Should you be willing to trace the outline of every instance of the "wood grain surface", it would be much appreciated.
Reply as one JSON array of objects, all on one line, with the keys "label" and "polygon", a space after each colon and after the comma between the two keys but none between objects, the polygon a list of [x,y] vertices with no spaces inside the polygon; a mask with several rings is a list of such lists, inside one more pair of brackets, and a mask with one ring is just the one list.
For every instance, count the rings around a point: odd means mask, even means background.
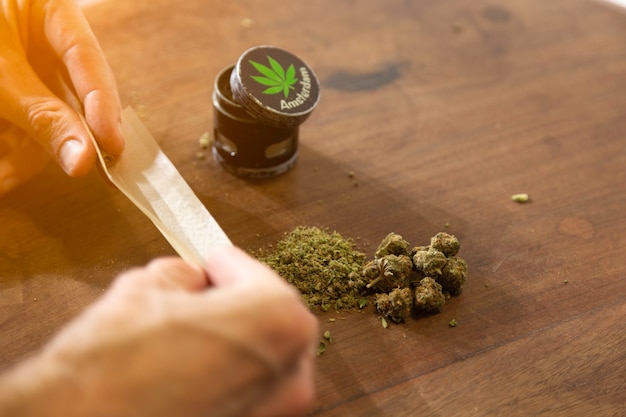
[{"label": "wood grain surface", "polygon": [[[462,294],[446,303],[443,313],[384,328],[371,306],[362,311],[318,314],[324,330],[330,330],[334,341],[318,359],[315,416],[626,416],[626,9],[593,0],[477,0],[229,1],[104,0],[86,5],[84,9],[117,77],[123,103],[134,107],[168,156],[236,245],[251,250],[273,243],[298,225],[327,227],[353,239],[369,256],[386,233],[396,232],[415,245],[427,244],[431,235],[443,230],[460,237],[462,257],[469,263],[469,278]],[[152,224],[127,200],[94,172],[85,178],[69,179],[52,163],[39,178],[0,201],[0,370],[12,365],[41,347],[59,328],[102,294],[117,274],[158,256],[175,254]],[[250,46],[272,44],[294,52],[313,68],[321,82],[321,104],[300,129],[300,155],[294,169],[270,181],[245,181],[226,173],[198,143],[199,136],[211,131],[213,78]],[[528,193],[531,201],[521,205],[510,200],[514,193]]]}]

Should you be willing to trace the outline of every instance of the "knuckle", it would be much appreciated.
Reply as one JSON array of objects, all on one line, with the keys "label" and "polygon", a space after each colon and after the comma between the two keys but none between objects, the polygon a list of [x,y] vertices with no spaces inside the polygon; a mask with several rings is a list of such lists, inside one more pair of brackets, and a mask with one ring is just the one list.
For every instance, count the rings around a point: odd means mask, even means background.
[{"label": "knuckle", "polygon": [[63,110],[61,105],[54,100],[50,100],[38,98],[36,99],[28,98],[23,105],[23,111],[26,116],[26,120],[32,135],[39,140],[42,138],[53,138],[59,133],[55,121],[59,120],[59,116]]},{"label": "knuckle", "polygon": [[93,88],[86,92],[83,102],[87,103],[92,101],[98,103],[111,101],[110,102],[117,104],[118,99],[117,92],[113,86],[107,86],[103,87],[97,87]]}]

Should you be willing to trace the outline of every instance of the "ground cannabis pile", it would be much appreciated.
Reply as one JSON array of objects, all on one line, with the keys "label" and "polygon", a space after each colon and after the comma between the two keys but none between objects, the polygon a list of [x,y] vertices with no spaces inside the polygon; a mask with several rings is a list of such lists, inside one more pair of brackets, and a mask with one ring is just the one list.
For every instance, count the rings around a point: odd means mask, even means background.
[{"label": "ground cannabis pile", "polygon": [[337,310],[361,307],[359,303],[364,304],[362,293],[367,283],[361,275],[361,271],[367,255],[356,250],[353,241],[349,239],[345,239],[337,232],[331,232],[315,227],[301,227],[297,228],[282,239],[271,253],[260,253],[258,258],[279,273],[281,276],[298,289],[311,309],[326,311],[332,308]]},{"label": "ground cannabis pile", "polygon": [[330,233],[319,228],[302,226],[297,228],[277,244],[275,250],[268,254],[261,253],[258,257],[298,289],[312,310],[363,308],[372,296],[377,310],[382,317],[397,322],[406,321],[413,312],[427,314],[440,312],[447,298],[460,293],[467,277],[467,263],[457,255],[461,245],[455,236],[442,232],[432,237],[429,245],[413,247],[398,234],[391,233],[385,237],[375,251],[374,259],[366,262],[366,255],[356,250],[352,240],[343,238],[338,232]]}]

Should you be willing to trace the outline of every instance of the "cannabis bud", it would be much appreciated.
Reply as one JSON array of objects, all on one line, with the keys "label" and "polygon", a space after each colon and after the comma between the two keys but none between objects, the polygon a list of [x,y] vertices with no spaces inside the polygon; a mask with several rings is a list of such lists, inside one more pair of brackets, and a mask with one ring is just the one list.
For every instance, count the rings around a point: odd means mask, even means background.
[{"label": "cannabis bud", "polygon": [[445,296],[442,290],[442,286],[433,279],[429,277],[426,277],[421,280],[419,285],[415,288],[415,305],[416,309],[429,313],[435,313],[441,311],[445,302]]},{"label": "cannabis bud", "polygon": [[376,310],[382,315],[389,318],[395,322],[401,322],[410,317],[411,312],[413,305],[413,294],[410,288],[396,288],[388,294],[384,293],[376,294],[375,299]]},{"label": "cannabis bud", "polygon": [[[375,259],[366,264],[362,274],[364,279],[369,282],[366,288],[374,288],[381,293],[375,295],[376,308],[381,315],[398,323],[411,315],[405,310],[410,304],[416,311],[429,314],[441,312],[448,295],[458,295],[467,277],[467,262],[456,256],[461,246],[456,236],[441,232],[431,238],[429,246],[416,246],[409,252],[409,244],[399,234],[391,233],[386,236],[376,250]],[[410,303],[406,300],[410,296]]]},{"label": "cannabis bud", "polygon": [[460,243],[458,239],[454,236],[444,232],[440,232],[431,238],[430,248],[431,247],[434,249],[438,250],[443,253],[446,257],[450,257],[455,256],[458,252],[460,248]]},{"label": "cannabis bud", "polygon": [[375,258],[381,258],[387,255],[409,255],[408,250],[410,244],[399,235],[394,233],[390,233],[384,238],[378,247],[375,253]]},{"label": "cannabis bud", "polygon": [[417,250],[413,256],[413,262],[416,270],[422,273],[422,276],[437,277],[441,275],[444,267],[447,262],[447,259],[444,253],[431,247],[428,247],[424,250]]},{"label": "cannabis bud", "polygon": [[369,283],[367,284],[367,288],[375,288],[384,292],[388,292],[396,288],[402,287],[408,282],[409,276],[412,270],[412,263],[409,257],[405,255],[388,255],[374,260],[367,263],[363,269],[363,273],[364,278],[369,279]]},{"label": "cannabis bud", "polygon": [[438,279],[438,281],[442,286],[444,290],[454,295],[458,295],[461,291],[461,289],[466,280],[467,274],[467,264],[465,260],[455,256],[448,258],[447,262],[442,271],[441,275]]}]

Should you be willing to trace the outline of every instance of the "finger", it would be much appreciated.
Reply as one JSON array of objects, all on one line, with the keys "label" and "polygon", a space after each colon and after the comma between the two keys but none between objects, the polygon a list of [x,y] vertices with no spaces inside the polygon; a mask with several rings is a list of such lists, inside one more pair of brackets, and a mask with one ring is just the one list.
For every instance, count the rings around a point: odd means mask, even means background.
[{"label": "finger", "polygon": [[154,273],[155,283],[165,289],[179,289],[191,291],[201,290],[207,287],[207,278],[203,270],[193,266],[178,257],[170,257],[166,258],[159,258],[150,262],[146,268],[148,273]]},{"label": "finger", "polygon": [[259,352],[265,352],[264,357],[275,358],[275,363],[281,363],[281,368],[288,367],[308,349],[316,344],[318,333],[318,324],[316,319],[304,304],[299,293],[266,266],[252,258],[240,249],[233,247],[225,247],[213,251],[207,256],[205,267],[209,279],[214,285],[213,289],[205,293],[204,297],[208,300],[201,309],[210,309],[215,313],[226,314],[226,318],[210,325],[215,328],[220,323],[229,323],[225,332],[234,335],[245,335],[245,344],[254,345]]},{"label": "finger", "polygon": [[300,295],[292,286],[288,284],[266,265],[253,258],[242,250],[234,246],[226,246],[212,251],[207,255],[204,267],[209,280],[217,290],[207,296],[218,298],[222,296],[227,296],[247,299],[247,304],[240,306],[246,308],[253,306],[264,313],[256,316],[256,320],[259,320],[258,327],[266,338],[266,342],[274,352],[279,352],[287,358],[300,350],[314,344],[318,333],[318,325],[317,321],[304,304]]},{"label": "finger", "polygon": [[120,281],[124,281],[122,285],[127,285],[168,290],[174,290],[197,291],[206,288],[207,284],[207,280],[204,273],[201,269],[193,267],[181,259],[176,257],[167,257],[154,259],[144,267],[135,269],[120,276]]},{"label": "finger", "polygon": [[205,257],[205,268],[212,284],[218,287],[223,286],[229,286],[244,283],[254,279],[255,284],[260,284],[265,281],[272,282],[282,282],[279,276],[268,267],[250,256],[240,249],[233,246],[225,246],[212,251]]},{"label": "finger", "polygon": [[45,11],[44,22],[44,33],[48,43],[65,66],[77,95],[83,106],[86,119],[96,139],[103,150],[110,154],[119,155],[125,146],[120,127],[121,114],[119,97],[114,77],[102,50],[81,10],[75,2],[59,1],[51,1]]},{"label": "finger", "polygon": [[0,77],[0,100],[3,104],[0,108],[0,117],[18,126],[39,143],[61,166],[69,176],[81,176],[87,174],[93,165],[96,155],[87,133],[78,116],[68,105],[59,99],[41,82],[23,56],[9,51],[3,60],[0,60],[0,73],[11,75]]},{"label": "finger", "polygon": [[28,137],[24,144],[15,148],[11,151],[5,154],[0,160],[0,197],[1,197],[39,174],[44,168],[49,158],[45,151],[35,142]]}]

